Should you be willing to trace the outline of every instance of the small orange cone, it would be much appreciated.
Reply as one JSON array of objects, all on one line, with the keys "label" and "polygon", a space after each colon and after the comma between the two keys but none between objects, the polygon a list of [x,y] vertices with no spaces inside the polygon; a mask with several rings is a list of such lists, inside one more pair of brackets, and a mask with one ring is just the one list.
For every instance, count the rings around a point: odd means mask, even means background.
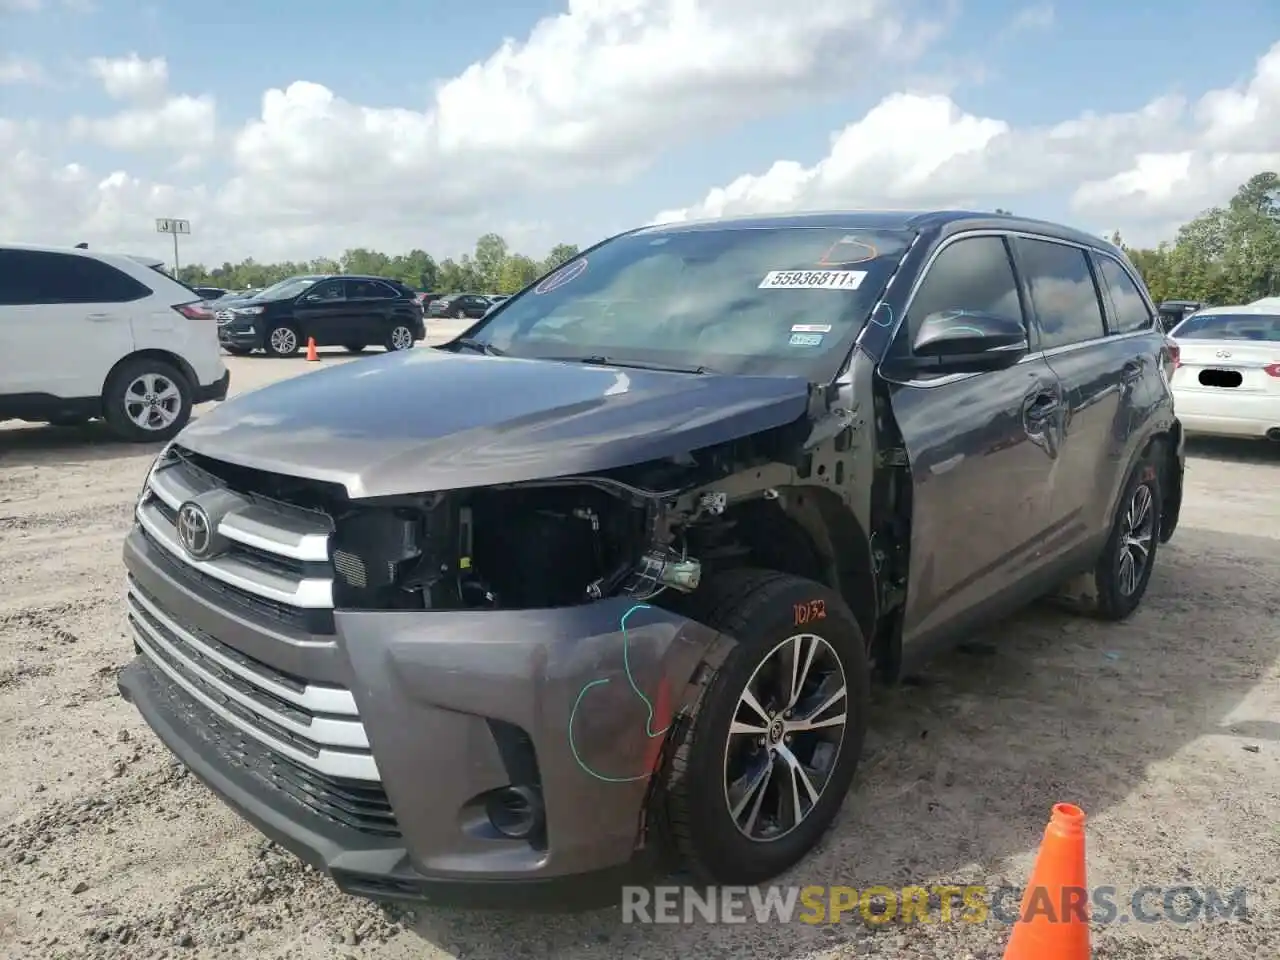
[{"label": "small orange cone", "polygon": [[309,337],[308,340],[306,359],[309,362],[314,362],[318,361],[318,354],[314,337]]},{"label": "small orange cone", "polygon": [[1004,960],[1087,960],[1090,956],[1090,930],[1087,910],[1089,897],[1086,881],[1084,812],[1073,804],[1060,803],[1055,805],[1020,905],[1018,919],[1015,923],[1004,956]]}]

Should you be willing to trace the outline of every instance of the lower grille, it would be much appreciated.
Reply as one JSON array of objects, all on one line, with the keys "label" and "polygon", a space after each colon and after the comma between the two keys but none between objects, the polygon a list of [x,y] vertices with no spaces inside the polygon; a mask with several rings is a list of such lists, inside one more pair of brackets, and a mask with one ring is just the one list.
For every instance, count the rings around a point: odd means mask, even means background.
[{"label": "lower grille", "polygon": [[401,835],[389,801],[379,784],[321,775],[303,768],[225,723],[214,713],[194,701],[153,663],[147,662],[157,691],[166,702],[168,713],[183,718],[187,731],[197,735],[223,759],[278,795],[283,802],[296,804],[331,822],[372,837],[394,839]]}]

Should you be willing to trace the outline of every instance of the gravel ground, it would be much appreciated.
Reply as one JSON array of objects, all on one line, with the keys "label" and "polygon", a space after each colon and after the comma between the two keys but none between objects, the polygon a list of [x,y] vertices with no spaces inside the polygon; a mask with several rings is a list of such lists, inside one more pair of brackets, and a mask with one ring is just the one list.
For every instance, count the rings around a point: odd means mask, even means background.
[{"label": "gravel ground", "polygon": [[[1095,925],[1095,957],[1252,959],[1273,953],[1280,938],[1280,703],[1280,549],[1280,448],[1198,443],[1191,451],[1182,526],[1160,559],[1144,608],[1127,624],[1106,627],[1045,607],[1026,612],[897,689],[877,691],[867,758],[835,833],[790,879],[798,884],[1022,883],[1053,802],[1079,802],[1089,814],[1090,883],[1117,887],[1122,903],[1139,886],[1248,887],[1250,918],[1215,922]],[[117,445],[93,424],[83,429],[0,427],[0,781],[9,785],[0,797],[0,954],[15,957],[507,958],[754,957],[791,960],[844,957],[998,958],[1008,929],[997,923],[782,925],[622,925],[616,911],[556,917],[381,908],[339,895],[332,884],[264,840],[175,763],[116,691],[115,675],[132,654],[123,626],[121,541],[153,450]],[[311,369],[302,361],[230,360],[239,390]]]}]

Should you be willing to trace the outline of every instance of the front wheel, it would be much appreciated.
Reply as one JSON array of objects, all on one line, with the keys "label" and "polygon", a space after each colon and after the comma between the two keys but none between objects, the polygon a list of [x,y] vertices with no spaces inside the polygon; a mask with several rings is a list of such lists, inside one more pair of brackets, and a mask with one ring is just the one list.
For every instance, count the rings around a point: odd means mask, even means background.
[{"label": "front wheel", "polygon": [[752,885],[769,880],[798,863],[817,845],[837,816],[853,778],[862,748],[869,691],[869,672],[864,637],[840,595],[815,582],[770,571],[740,570],[719,575],[694,594],[697,620],[736,639],[736,645],[718,668],[705,667],[701,693],[691,718],[677,730],[663,778],[665,819],[682,864],[703,883]]},{"label": "front wheel", "polygon": [[269,355],[281,358],[295,356],[299,349],[300,339],[298,331],[288,324],[280,324],[271,329],[266,339],[266,351]]},{"label": "front wheel", "polygon": [[395,324],[388,333],[385,342],[385,347],[388,352],[395,352],[410,349],[415,342],[413,331],[405,324]]},{"label": "front wheel", "polygon": [[192,403],[192,387],[187,378],[171,364],[145,357],[126,360],[114,370],[107,380],[102,399],[104,417],[115,433],[131,442],[167,441],[179,433],[189,420]]}]

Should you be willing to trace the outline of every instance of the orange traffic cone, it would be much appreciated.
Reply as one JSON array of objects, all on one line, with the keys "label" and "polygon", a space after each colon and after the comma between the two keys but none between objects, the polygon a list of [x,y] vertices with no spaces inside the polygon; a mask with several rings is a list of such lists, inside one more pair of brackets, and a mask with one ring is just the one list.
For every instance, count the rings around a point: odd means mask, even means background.
[{"label": "orange traffic cone", "polygon": [[1084,829],[1085,815],[1081,808],[1061,802],[1055,805],[1021,902],[1018,919],[1015,923],[1004,955],[1004,960],[1087,960],[1090,956],[1090,929],[1088,920]]},{"label": "orange traffic cone", "polygon": [[314,362],[318,361],[318,354],[314,337],[309,337],[308,341],[306,359],[309,362]]}]

